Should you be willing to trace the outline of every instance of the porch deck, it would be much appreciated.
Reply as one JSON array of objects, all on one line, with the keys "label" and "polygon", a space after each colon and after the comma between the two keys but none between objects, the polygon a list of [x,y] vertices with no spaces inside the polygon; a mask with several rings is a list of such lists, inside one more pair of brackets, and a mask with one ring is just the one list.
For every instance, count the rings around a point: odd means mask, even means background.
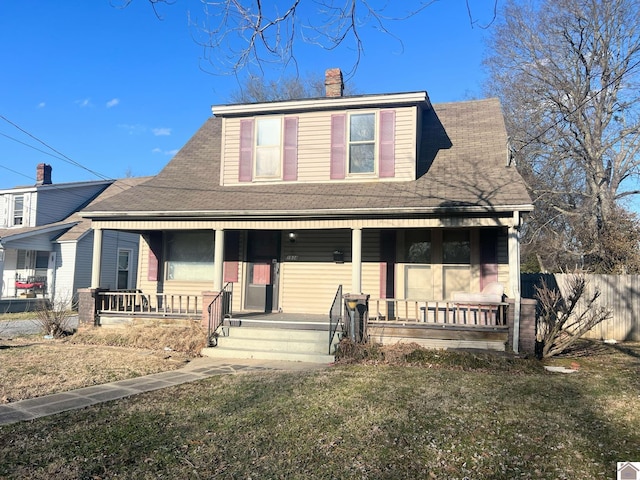
[{"label": "porch deck", "polygon": [[[366,338],[381,344],[410,342],[433,348],[475,348],[505,351],[509,332],[506,320],[507,304],[502,302],[490,303],[429,302],[401,299],[369,299],[369,313],[362,327]],[[98,312],[101,324],[131,322],[137,318],[190,319],[205,321],[208,315],[203,315],[203,305],[209,305],[201,297],[180,295],[150,295],[137,291],[121,292],[99,292],[98,297]],[[278,312],[270,313],[250,311],[230,312],[226,314],[221,310],[216,313],[220,320],[212,324],[209,316],[210,335],[222,327],[225,336],[225,328],[243,327],[300,330],[329,332],[331,328],[336,329],[336,319],[342,314],[344,325],[349,315],[340,302],[331,326],[329,314],[288,313]]]},{"label": "porch deck", "polygon": [[311,314],[301,313],[289,313],[275,312],[271,313],[246,311],[234,313],[230,318],[225,319],[224,326],[251,326],[261,328],[270,328],[297,329],[329,331],[329,322],[328,315]]}]

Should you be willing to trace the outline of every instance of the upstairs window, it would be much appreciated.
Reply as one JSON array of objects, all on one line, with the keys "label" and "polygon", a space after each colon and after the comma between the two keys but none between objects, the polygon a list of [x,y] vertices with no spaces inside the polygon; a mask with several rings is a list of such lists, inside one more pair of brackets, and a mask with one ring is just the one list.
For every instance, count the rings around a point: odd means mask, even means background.
[{"label": "upstairs window", "polygon": [[297,180],[298,164],[298,117],[270,117],[240,120],[240,143],[238,181],[243,182],[250,182],[254,180]]},{"label": "upstairs window", "polygon": [[281,127],[281,118],[265,118],[263,119],[257,119],[256,126],[255,166],[255,174],[256,178],[279,178],[281,169],[281,146],[282,142]]},{"label": "upstairs window", "polygon": [[18,226],[23,225],[24,213],[24,195],[15,195],[13,199],[13,225]]},{"label": "upstairs window", "polygon": [[366,113],[362,114],[353,114],[349,116],[349,174],[368,173],[374,173],[375,169],[375,150],[376,140],[375,135],[376,131],[375,120],[376,116],[375,113]]},{"label": "upstairs window", "polygon": [[392,108],[373,112],[335,114],[331,115],[330,179],[344,179],[348,174],[356,177],[361,174],[371,175],[377,173],[378,178],[391,178],[395,176],[395,147],[396,113]]}]

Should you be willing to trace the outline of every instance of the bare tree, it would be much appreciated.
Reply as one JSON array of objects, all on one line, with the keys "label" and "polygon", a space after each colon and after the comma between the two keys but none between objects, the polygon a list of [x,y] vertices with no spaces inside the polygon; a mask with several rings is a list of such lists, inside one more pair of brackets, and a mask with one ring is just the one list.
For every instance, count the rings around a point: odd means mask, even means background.
[{"label": "bare tree", "polygon": [[[607,264],[608,242],[626,200],[639,194],[637,182],[640,171],[640,91],[638,83],[640,71],[640,2],[636,0],[562,0],[522,1],[508,0],[504,13],[495,26],[486,63],[490,74],[489,90],[502,98],[515,160],[529,186],[537,208],[530,219],[526,237],[542,255],[542,268],[552,270],[580,265],[590,268]],[[627,216],[627,226],[637,232],[637,223]]]},{"label": "bare tree", "polygon": [[[202,10],[189,15],[190,22],[194,27],[194,40],[204,47],[204,56],[214,73],[235,74],[247,67],[257,68],[260,72],[266,64],[290,65],[296,63],[297,46],[301,43],[311,44],[327,50],[332,50],[340,46],[346,46],[354,52],[353,73],[357,67],[364,50],[363,32],[371,28],[388,35],[402,45],[401,39],[392,32],[389,26],[393,23],[415,16],[437,0],[390,1],[386,0],[287,0],[277,1],[251,0],[201,0]],[[476,20],[470,0],[457,0],[465,3],[471,26],[485,27]],[[160,19],[159,5],[172,4],[177,0],[147,0]],[[134,0],[111,0],[116,6],[126,7]],[[491,13],[495,15],[496,0]]]},{"label": "bare tree", "polygon": [[[245,82],[241,85],[239,89],[231,94],[231,101],[239,103],[253,103],[321,97],[325,95],[325,79],[319,74],[309,74],[305,76],[290,76],[268,81],[264,76],[250,75]],[[354,87],[347,82],[344,91],[344,95],[351,95],[355,93]]]},{"label": "bare tree", "polygon": [[588,292],[588,283],[583,275],[573,275],[567,282],[565,296],[556,288],[551,288],[543,281],[541,286],[535,288],[540,310],[537,322],[536,340],[542,345],[541,357],[545,358],[560,354],[568,349],[578,341],[581,337],[595,326],[611,317],[611,311],[597,303],[601,292],[596,289],[592,292]]}]

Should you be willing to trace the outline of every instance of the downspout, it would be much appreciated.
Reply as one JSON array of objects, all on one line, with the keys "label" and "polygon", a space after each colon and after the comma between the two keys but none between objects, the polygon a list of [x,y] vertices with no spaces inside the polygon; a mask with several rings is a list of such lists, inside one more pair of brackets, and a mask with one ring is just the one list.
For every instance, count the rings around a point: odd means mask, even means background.
[{"label": "downspout", "polygon": [[520,320],[521,312],[520,252],[519,232],[521,219],[519,211],[514,211],[513,216],[513,223],[509,230],[509,254],[511,285],[513,291],[514,303],[513,338],[512,344],[514,353],[519,353]]}]

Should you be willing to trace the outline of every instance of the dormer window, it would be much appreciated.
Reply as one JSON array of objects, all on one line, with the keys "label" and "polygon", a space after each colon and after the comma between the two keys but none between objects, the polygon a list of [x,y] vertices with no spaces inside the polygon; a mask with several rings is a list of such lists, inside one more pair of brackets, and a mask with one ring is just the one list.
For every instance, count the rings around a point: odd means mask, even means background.
[{"label": "dormer window", "polygon": [[254,180],[297,180],[297,167],[298,118],[291,116],[263,117],[241,120],[240,125],[240,144],[238,181],[243,182],[250,182]]},{"label": "dormer window", "polygon": [[356,178],[363,173],[369,176],[376,173],[379,178],[395,177],[395,131],[396,111],[388,109],[367,112],[357,111],[331,115],[330,179],[344,179],[348,175]]},{"label": "dormer window", "polygon": [[375,163],[376,128],[375,113],[365,113],[361,114],[353,114],[349,116],[349,174],[370,173],[375,173]]},{"label": "dormer window", "polygon": [[13,198],[13,226],[18,226],[23,225],[24,215],[24,195],[15,195]]},{"label": "dormer window", "polygon": [[256,124],[255,167],[255,178],[280,178],[281,165],[282,123],[281,118],[277,117],[275,118],[263,118],[257,119]]}]

